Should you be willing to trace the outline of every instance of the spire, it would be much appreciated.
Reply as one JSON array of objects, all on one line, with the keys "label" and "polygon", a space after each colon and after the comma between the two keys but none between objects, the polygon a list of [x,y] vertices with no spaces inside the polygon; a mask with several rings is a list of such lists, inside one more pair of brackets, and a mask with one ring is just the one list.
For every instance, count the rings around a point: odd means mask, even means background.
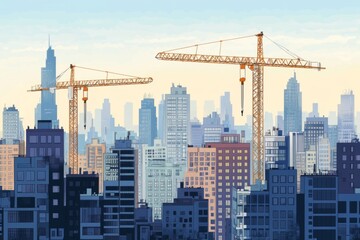
[{"label": "spire", "polygon": [[50,34],[48,34],[48,47],[51,48]]},{"label": "spire", "polygon": [[294,79],[296,79],[296,72],[294,70]]}]

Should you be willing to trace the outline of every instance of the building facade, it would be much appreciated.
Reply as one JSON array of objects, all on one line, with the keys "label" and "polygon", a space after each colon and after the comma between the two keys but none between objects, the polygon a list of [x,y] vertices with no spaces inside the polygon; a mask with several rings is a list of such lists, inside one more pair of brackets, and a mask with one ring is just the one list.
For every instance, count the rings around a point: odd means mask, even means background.
[{"label": "building facade", "polygon": [[146,144],[149,146],[153,146],[154,144],[154,140],[157,136],[157,125],[156,108],[154,104],[154,99],[152,98],[144,98],[141,102],[141,107],[139,110],[139,143],[142,144]]},{"label": "building facade", "polygon": [[341,95],[341,102],[338,106],[338,142],[351,142],[351,141],[355,136],[355,130],[354,115],[355,117],[354,110],[354,98],[355,98],[352,91],[350,91],[346,93]]},{"label": "building facade", "polygon": [[302,94],[300,90],[300,86],[296,78],[295,72],[293,77],[289,79],[286,89],[284,91],[284,135],[286,136],[290,132],[301,132],[302,130]]},{"label": "building facade", "polygon": [[9,108],[4,107],[3,112],[3,137],[4,139],[15,140],[20,140],[20,124],[19,113],[18,109],[16,109],[14,105],[11,107],[7,107]]}]

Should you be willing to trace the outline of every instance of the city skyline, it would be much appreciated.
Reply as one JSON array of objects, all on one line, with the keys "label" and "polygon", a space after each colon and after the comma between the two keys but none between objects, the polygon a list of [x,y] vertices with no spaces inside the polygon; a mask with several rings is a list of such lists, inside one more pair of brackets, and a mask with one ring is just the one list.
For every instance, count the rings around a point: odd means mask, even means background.
[{"label": "city skyline", "polygon": [[[113,113],[117,124],[122,124],[124,102],[134,102],[134,123],[137,121],[141,99],[144,93],[150,93],[155,99],[155,106],[159,103],[161,96],[172,84],[180,84],[187,87],[192,99],[197,101],[199,119],[203,117],[201,105],[210,98],[201,91],[206,83],[206,91],[211,93],[218,109],[218,99],[226,91],[230,91],[236,125],[244,123],[247,119],[240,116],[240,89],[238,69],[234,66],[208,66],[204,64],[194,64],[161,62],[153,58],[158,51],[232,37],[254,34],[262,30],[268,36],[304,58],[314,61],[320,61],[327,69],[321,72],[297,70],[303,96],[303,110],[310,112],[313,102],[318,102],[321,114],[336,110],[339,98],[324,98],[322,94],[314,94],[315,90],[326,86],[330,96],[339,96],[349,88],[357,95],[355,76],[359,75],[356,68],[360,44],[358,11],[360,7],[356,1],[349,1],[346,5],[338,3],[329,3],[325,6],[319,3],[303,3],[308,7],[302,8],[297,4],[286,6],[279,1],[272,3],[263,3],[263,7],[259,13],[250,3],[238,3],[230,0],[227,4],[218,4],[210,2],[204,7],[203,1],[191,3],[192,9],[187,12],[186,2],[163,4],[159,1],[148,3],[141,1],[130,3],[119,3],[112,1],[102,5],[91,2],[85,6],[80,2],[72,5],[71,9],[65,7],[66,3],[45,4],[41,1],[29,4],[13,1],[4,3],[0,12],[3,17],[3,37],[0,43],[0,69],[0,77],[10,82],[5,91],[1,89],[2,103],[8,106],[16,104],[24,121],[24,127],[34,125],[34,114],[33,110],[40,99],[40,94],[25,92],[32,86],[40,83],[40,75],[39,68],[43,66],[47,47],[48,35],[51,34],[51,45],[56,52],[58,75],[71,63],[145,77],[150,76],[154,78],[153,83],[140,89],[135,86],[94,89],[89,92],[88,110],[93,112],[102,103],[104,98],[108,98],[117,110]],[[275,113],[282,110],[281,93],[288,79],[293,73],[293,69],[267,69],[265,73],[265,111]],[[223,52],[235,55],[254,56],[256,41],[252,40],[236,41],[236,48],[232,45],[224,45]],[[68,114],[67,93],[59,93],[57,94],[58,114],[62,127],[68,128]],[[251,114],[251,75],[248,70],[245,85],[245,116]],[[287,56],[268,41],[264,46],[265,56]],[[78,78],[93,79],[99,76],[78,71]],[[73,22],[71,26],[62,22],[64,11]],[[15,97],[14,92],[19,92],[27,101]],[[283,25],[282,29],[272,29],[275,24]],[[229,13],[216,18],[215,13]],[[212,52],[218,51],[218,46],[212,46]],[[355,110],[360,100],[355,99]],[[66,81],[67,75],[61,79]],[[121,13],[121,19],[116,17]]]}]

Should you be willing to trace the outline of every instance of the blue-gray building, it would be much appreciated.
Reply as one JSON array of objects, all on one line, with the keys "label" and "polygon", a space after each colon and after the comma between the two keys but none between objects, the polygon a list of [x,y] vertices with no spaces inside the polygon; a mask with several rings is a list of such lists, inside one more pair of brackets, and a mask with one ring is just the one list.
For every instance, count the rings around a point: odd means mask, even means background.
[{"label": "blue-gray building", "polygon": [[319,137],[328,137],[328,118],[326,117],[307,117],[304,126],[305,150],[309,150],[311,145],[312,146],[316,146],[314,147],[317,148]]},{"label": "blue-gray building", "polygon": [[293,77],[289,79],[286,89],[284,91],[284,135],[286,136],[290,132],[301,132],[302,130],[302,94],[300,90],[300,86],[296,78],[296,74],[295,72]]},{"label": "blue-gray building", "polygon": [[204,188],[184,188],[181,182],[181,186],[178,190],[177,198],[175,198],[173,203],[163,203],[162,222],[162,229],[163,239],[212,239],[212,233],[208,233],[208,200],[204,198]]},{"label": "blue-gray building", "polygon": [[134,239],[135,234],[134,233],[135,226],[134,219],[134,212],[137,201],[137,185],[136,181],[137,175],[137,151],[132,146],[132,141],[128,139],[124,140],[115,140],[115,146],[111,149],[111,153],[106,153],[104,156],[104,196],[103,205],[104,219],[103,223],[104,231],[104,239]]},{"label": "blue-gray building", "polygon": [[36,120],[51,120],[54,128],[59,128],[59,121],[57,116],[56,94],[54,89],[56,85],[56,58],[54,54],[54,50],[49,43],[49,47],[48,47],[46,59],[46,63],[45,67],[41,68],[41,86],[44,88],[50,88],[50,91],[41,91],[41,119]]},{"label": "blue-gray building", "polygon": [[272,239],[281,240],[296,239],[296,210],[296,188],[297,184],[296,179],[296,170],[292,168],[285,169],[266,169],[266,186],[259,182],[244,190],[233,190],[232,226],[232,239]]},{"label": "blue-gray building", "polygon": [[157,125],[156,108],[154,104],[154,99],[152,98],[144,98],[141,102],[141,107],[139,110],[139,143],[142,144],[146,144],[149,146],[153,146],[154,144],[154,140],[157,136]]}]

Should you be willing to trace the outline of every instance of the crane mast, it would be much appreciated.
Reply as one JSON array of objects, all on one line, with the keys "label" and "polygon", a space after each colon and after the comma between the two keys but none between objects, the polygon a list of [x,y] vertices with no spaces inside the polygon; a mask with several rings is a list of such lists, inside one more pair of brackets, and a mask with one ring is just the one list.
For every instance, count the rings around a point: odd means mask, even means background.
[{"label": "crane mast", "polygon": [[[189,47],[196,47],[196,51],[195,54],[172,52],[174,50],[159,52],[156,56],[157,59],[161,60],[187,62],[210,63],[217,64],[234,64],[240,66],[241,100],[241,116],[243,112],[244,86],[245,78],[245,66],[248,66],[252,73],[252,147],[252,181],[254,184],[257,179],[263,181],[265,177],[264,146],[264,67],[273,67],[296,68],[315,69],[319,70],[324,69],[319,62],[313,62],[302,59],[298,57],[294,58],[264,58],[263,43],[263,31],[255,35],[257,38],[257,57],[232,56],[214,55],[198,54],[198,46],[202,45],[216,43],[214,42],[194,45]],[[219,40],[220,46],[220,54],[221,52],[221,44],[226,41],[235,39]],[[188,47],[174,49],[176,50],[183,49]],[[236,38],[236,39],[245,38],[245,37]]]}]

